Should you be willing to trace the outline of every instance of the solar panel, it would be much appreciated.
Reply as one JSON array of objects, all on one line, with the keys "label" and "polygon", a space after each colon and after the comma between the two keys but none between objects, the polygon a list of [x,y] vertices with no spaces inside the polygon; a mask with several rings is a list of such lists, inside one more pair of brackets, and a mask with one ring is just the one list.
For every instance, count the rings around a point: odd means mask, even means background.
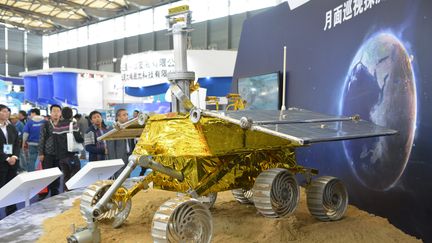
[{"label": "solar panel", "polygon": [[[240,125],[245,118],[249,121],[252,130],[260,131],[275,136],[280,137],[294,141],[301,145],[320,142],[333,141],[380,136],[391,135],[396,133],[397,131],[373,124],[374,123],[363,120],[356,116],[350,117],[325,115],[307,110],[296,108],[291,108],[285,111],[271,110],[256,110],[226,111],[221,112],[211,111],[203,111],[203,115],[215,117]],[[120,125],[121,129],[113,129],[97,139],[101,140],[110,140],[132,138],[138,138],[144,129],[144,125],[139,125],[137,118]]]},{"label": "solar panel", "polygon": [[[363,120],[356,116],[351,117],[335,116],[326,115],[302,109],[295,108],[291,108],[285,111],[270,110],[262,111],[227,111],[217,113],[219,118],[235,122],[241,123],[241,119],[247,118],[252,125],[251,129],[261,131],[269,134],[288,139],[296,140],[301,144],[305,144],[328,141],[333,141],[360,138],[389,135],[395,134],[397,131],[373,124],[374,123]],[[207,115],[213,116],[213,115],[206,112]]]}]

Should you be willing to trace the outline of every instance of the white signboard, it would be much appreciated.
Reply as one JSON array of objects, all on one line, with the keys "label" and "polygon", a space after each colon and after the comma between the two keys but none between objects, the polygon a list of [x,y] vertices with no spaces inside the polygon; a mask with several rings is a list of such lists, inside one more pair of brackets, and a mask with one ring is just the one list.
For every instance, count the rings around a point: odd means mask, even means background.
[{"label": "white signboard", "polygon": [[[121,79],[125,86],[138,87],[143,87],[155,85],[168,82],[166,74],[175,70],[174,56],[173,51],[168,51],[154,51],[122,56],[121,65]],[[188,71],[194,71],[196,79],[203,77],[224,77],[233,75],[237,52],[233,51],[201,50],[188,50],[187,53]]]},{"label": "white signboard", "polygon": [[123,166],[125,165],[122,159],[116,159],[112,160],[108,160],[89,162],[82,168],[71,178],[66,182],[66,185],[69,190],[85,187],[94,183],[99,180],[104,180],[109,178]]},{"label": "white signboard", "polygon": [[135,87],[142,86],[145,82],[145,86],[149,86],[168,82],[167,81],[167,75],[169,72],[173,72],[175,67],[173,54],[171,50],[168,52],[146,52],[133,55],[128,55],[123,57],[121,61],[121,80],[126,83],[127,86],[131,86]]},{"label": "white signboard", "polygon": [[52,168],[50,169],[41,170],[25,173],[21,173],[15,177],[0,189],[0,207],[4,207],[10,205],[25,201],[27,201],[28,205],[28,200],[39,192],[47,186],[56,179],[62,175],[62,172],[57,168]]}]

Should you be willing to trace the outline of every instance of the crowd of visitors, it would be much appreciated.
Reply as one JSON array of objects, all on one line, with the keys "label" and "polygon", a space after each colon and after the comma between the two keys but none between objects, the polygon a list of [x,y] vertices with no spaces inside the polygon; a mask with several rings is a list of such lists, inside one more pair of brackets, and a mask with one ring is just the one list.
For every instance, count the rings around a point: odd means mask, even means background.
[{"label": "crowd of visitors", "polygon": [[[39,193],[38,198],[40,201],[48,196],[53,196],[68,190],[65,183],[81,169],[81,160],[98,161],[110,159],[122,159],[125,164],[123,168],[127,165],[128,159],[135,147],[136,140],[130,139],[107,141],[98,141],[97,138],[110,130],[106,125],[99,111],[93,111],[87,116],[80,114],[73,115],[73,110],[69,107],[62,107],[58,105],[51,105],[49,109],[49,116],[41,116],[39,108],[33,108],[29,112],[21,111],[16,114],[11,114],[11,110],[6,106],[0,103],[0,144],[2,148],[0,152],[0,189],[19,173],[31,172],[40,169],[46,169],[58,167],[63,173],[63,178],[56,180],[50,184],[46,190]],[[80,151],[69,151],[67,133],[72,133],[76,143],[81,143],[86,150]],[[116,111],[116,121],[122,123],[128,121],[129,117],[127,110],[120,109]],[[17,210],[16,205],[11,205],[6,208],[6,216]],[[118,177],[123,169],[120,169],[112,178]]]}]

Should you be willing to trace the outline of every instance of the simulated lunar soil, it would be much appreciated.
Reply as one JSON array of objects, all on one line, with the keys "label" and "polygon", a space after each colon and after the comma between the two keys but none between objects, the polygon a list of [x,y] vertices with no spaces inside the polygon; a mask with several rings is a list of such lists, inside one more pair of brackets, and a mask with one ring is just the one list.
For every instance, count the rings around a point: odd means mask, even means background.
[{"label": "simulated lunar soil", "polygon": [[[360,210],[350,205],[344,218],[335,222],[322,222],[317,220],[310,215],[307,208],[305,194],[302,189],[300,203],[294,214],[286,218],[280,219],[265,218],[259,214],[253,205],[246,205],[238,203],[230,192],[219,193],[215,206],[211,210],[213,218],[213,242],[236,242],[240,243],[277,242],[374,242],[380,243],[385,242],[422,242],[417,239],[404,233],[391,224],[385,219]],[[132,210],[129,217],[120,229],[112,229],[110,225],[101,225],[102,242],[140,242],[147,243],[152,242],[151,231],[152,218],[159,206],[171,198],[175,197],[177,193],[152,189],[147,191],[141,191],[132,200]],[[79,200],[76,200],[72,208],[55,217],[47,219],[43,222],[44,233],[37,242],[65,242],[67,236],[71,234],[71,226],[74,222],[77,227],[86,225],[80,214],[79,207]]]}]

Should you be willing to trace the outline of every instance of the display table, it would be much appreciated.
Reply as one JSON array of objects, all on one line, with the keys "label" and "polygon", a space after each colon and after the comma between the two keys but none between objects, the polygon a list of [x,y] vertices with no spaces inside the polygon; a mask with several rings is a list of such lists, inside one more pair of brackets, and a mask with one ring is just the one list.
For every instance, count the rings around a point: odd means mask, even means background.
[{"label": "display table", "polygon": [[[335,222],[322,222],[317,220],[310,215],[307,209],[304,190],[302,190],[299,206],[292,216],[281,219],[266,218],[258,214],[254,206],[241,204],[235,200],[230,191],[219,193],[215,206],[211,211],[213,219],[214,234],[212,242],[236,242],[240,243],[261,242],[335,242],[399,242],[416,243],[421,241],[402,232],[383,218],[369,214],[349,205],[346,215],[343,219]],[[66,242],[66,237],[71,234],[71,224],[77,224],[77,226],[84,221],[80,214],[79,205],[72,203],[81,196],[82,190],[78,190],[65,193],[34,204],[11,215],[0,221],[0,242]],[[124,225],[118,229],[112,229],[111,224],[100,226],[103,243],[120,242],[148,243],[152,241],[151,231],[152,219],[158,207],[171,198],[175,197],[177,193],[153,189],[138,192],[133,199],[132,211]],[[126,187],[130,187],[131,183],[126,183]],[[127,180],[129,182],[135,178]]]},{"label": "display table", "polygon": [[[0,221],[0,232],[1,238],[0,242],[35,242],[39,239],[43,232],[43,221],[48,218],[54,217],[69,209],[73,206],[73,202],[80,197],[84,189],[84,188],[79,189],[59,194],[53,197],[47,198],[41,201],[33,203],[29,207],[23,208],[8,216],[1,220]],[[125,186],[127,187],[131,186],[134,180],[137,180],[137,178],[126,179]]]},{"label": "display table", "polygon": [[10,215],[0,221],[0,226],[1,242],[35,242],[43,233],[42,225],[43,221],[47,218],[53,217],[71,208],[75,200],[81,196],[83,189],[66,192],[43,200],[35,203],[25,208],[21,209]]}]

